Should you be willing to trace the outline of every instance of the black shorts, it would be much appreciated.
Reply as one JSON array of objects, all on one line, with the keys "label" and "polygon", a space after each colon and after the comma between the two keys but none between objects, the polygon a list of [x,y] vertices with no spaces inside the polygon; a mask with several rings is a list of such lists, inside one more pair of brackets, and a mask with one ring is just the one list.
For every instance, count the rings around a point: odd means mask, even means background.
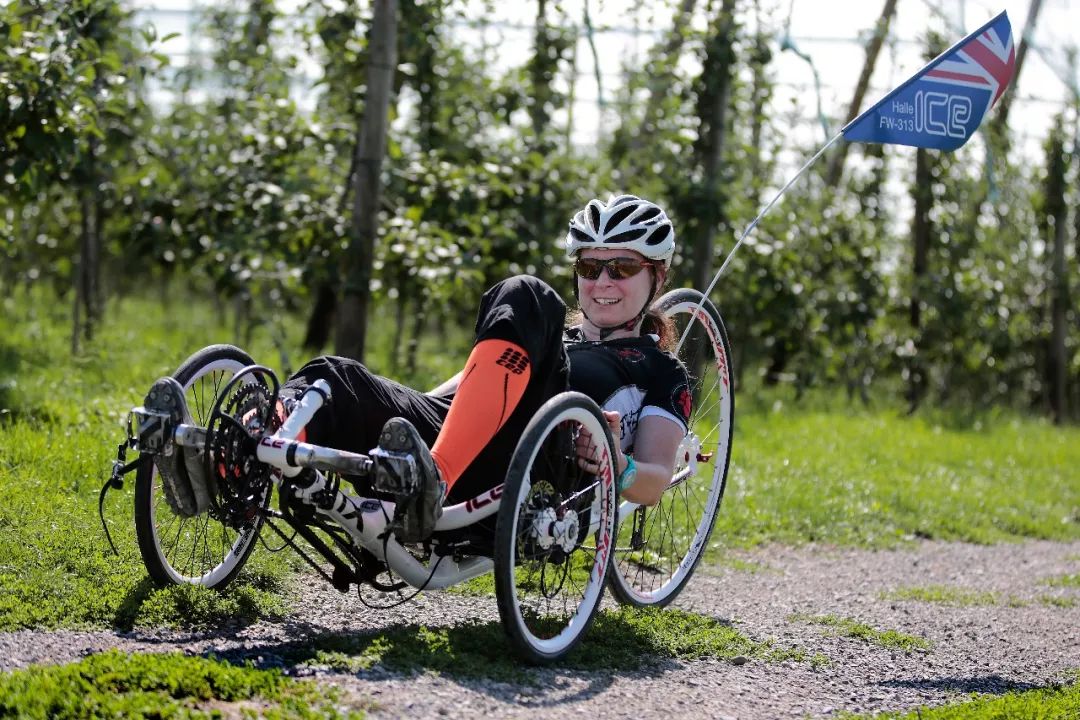
[{"label": "black shorts", "polygon": [[[474,497],[503,482],[514,450],[527,424],[543,403],[568,387],[568,362],[562,339],[566,305],[552,288],[538,278],[522,275],[501,282],[484,294],[478,313],[475,342],[494,338],[512,342],[526,349],[532,365],[531,377],[519,404],[503,426],[453,486],[448,502],[452,504]],[[375,447],[384,422],[393,417],[405,417],[414,425],[429,446],[433,445],[447,414],[454,394],[432,395],[405,386],[369,371],[362,363],[346,358],[325,355],[306,364],[285,383],[282,396],[296,396],[319,378],[330,385],[332,402],[318,411],[307,427],[307,442],[365,454]]]}]

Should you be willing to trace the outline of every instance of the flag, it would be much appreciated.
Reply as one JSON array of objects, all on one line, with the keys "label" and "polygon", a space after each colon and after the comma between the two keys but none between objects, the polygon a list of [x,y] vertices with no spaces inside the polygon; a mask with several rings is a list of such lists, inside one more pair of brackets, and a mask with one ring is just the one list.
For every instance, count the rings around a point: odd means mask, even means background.
[{"label": "flag", "polygon": [[949,151],[959,148],[972,136],[1013,77],[1015,66],[1015,53],[1009,20],[1005,11],[937,57],[911,78],[843,128],[842,133],[846,140],[911,146]]}]

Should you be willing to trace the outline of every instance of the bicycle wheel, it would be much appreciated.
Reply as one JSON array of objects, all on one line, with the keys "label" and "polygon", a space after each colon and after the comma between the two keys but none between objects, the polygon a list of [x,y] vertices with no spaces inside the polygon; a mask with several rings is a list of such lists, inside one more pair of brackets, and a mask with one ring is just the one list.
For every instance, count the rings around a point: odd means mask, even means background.
[{"label": "bicycle wheel", "polygon": [[[615,525],[616,505],[613,446],[609,428],[595,402],[581,393],[567,392],[550,399],[530,421],[515,451],[506,480],[497,522],[494,565],[497,601],[502,622],[516,652],[528,662],[543,663],[558,660],[574,647],[590,624],[601,601]],[[587,474],[578,464],[576,444],[585,432],[592,437],[600,468],[598,475]]]},{"label": "bicycle wheel", "polygon": [[[708,300],[678,354],[690,373],[693,405],[689,431],[679,448],[674,477],[658,504],[650,507],[621,502],[616,543],[609,580],[614,595],[623,605],[663,607],[675,599],[690,578],[708,544],[725,488],[730,461],[733,427],[733,387],[730,369],[730,349],[725,328],[716,307]],[[680,338],[703,295],[693,289],[677,289],[663,295],[655,306],[674,320]]]},{"label": "bicycle wheel", "polygon": [[[159,585],[194,584],[221,590],[231,582],[246,562],[255,545],[263,518],[261,512],[239,527],[227,526],[218,510],[212,509],[187,519],[174,514],[164,497],[161,480],[150,454],[144,454],[137,469],[135,484],[135,524],[140,553],[151,579]],[[228,345],[212,345],[199,350],[182,363],[173,375],[184,388],[193,424],[205,428],[221,388],[242,368],[253,364],[252,358],[241,349]],[[261,501],[264,508],[270,497],[269,487]]]}]

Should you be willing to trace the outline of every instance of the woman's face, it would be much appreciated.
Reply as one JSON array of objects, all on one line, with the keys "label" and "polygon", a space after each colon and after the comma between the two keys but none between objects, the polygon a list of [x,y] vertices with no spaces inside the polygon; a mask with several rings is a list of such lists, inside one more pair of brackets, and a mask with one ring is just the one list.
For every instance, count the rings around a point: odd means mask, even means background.
[{"label": "woman's face", "polygon": [[[605,267],[594,281],[577,275],[580,306],[586,317],[586,324],[607,328],[634,320],[650,298],[653,281],[653,269],[658,273],[658,284],[662,284],[663,278],[661,268],[644,268],[631,277],[613,280],[609,273],[609,268]],[[591,248],[581,251],[578,257],[588,259],[608,260],[612,258],[632,258],[642,263],[647,259],[639,253],[625,249],[605,249]],[[624,333],[614,333],[610,337],[617,337]]]}]

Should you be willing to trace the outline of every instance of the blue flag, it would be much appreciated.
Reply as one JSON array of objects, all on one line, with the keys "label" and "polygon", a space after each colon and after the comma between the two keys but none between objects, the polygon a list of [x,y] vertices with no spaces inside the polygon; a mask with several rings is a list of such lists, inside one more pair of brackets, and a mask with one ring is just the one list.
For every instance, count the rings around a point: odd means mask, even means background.
[{"label": "blue flag", "polygon": [[972,136],[1013,77],[1015,66],[1015,53],[1007,13],[1003,12],[994,19],[944,52],[903,84],[843,128],[842,133],[846,140],[911,146],[949,151],[959,148]]}]

